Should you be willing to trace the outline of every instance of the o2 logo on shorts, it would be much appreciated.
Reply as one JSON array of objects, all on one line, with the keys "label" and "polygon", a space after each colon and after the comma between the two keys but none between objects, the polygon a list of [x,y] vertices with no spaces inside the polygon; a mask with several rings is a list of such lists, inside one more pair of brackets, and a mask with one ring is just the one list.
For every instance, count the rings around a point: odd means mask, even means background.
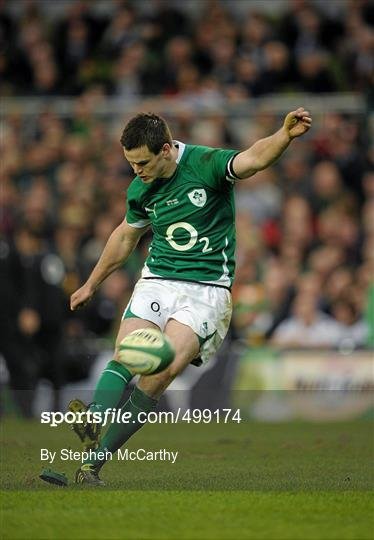
[{"label": "o2 logo on shorts", "polygon": [[151,304],[151,310],[155,313],[160,317],[161,315],[161,309],[160,305],[157,301],[153,301]]},{"label": "o2 logo on shorts", "polygon": [[[198,238],[198,232],[193,225],[187,222],[178,222],[169,226],[166,232],[166,239],[173,249],[180,251],[186,251],[194,247],[197,242],[203,242],[204,244],[202,251],[203,253],[208,252],[213,250],[209,245],[209,239],[206,237]],[[190,237],[188,242],[184,244],[177,243],[173,236],[173,234],[177,228],[183,229],[189,233]]]}]

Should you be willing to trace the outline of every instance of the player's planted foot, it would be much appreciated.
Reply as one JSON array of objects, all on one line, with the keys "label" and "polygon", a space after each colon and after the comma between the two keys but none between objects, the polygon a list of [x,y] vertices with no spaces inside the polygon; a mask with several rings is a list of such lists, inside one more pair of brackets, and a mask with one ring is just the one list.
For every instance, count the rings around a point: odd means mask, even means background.
[{"label": "player's planted foot", "polygon": [[92,486],[105,486],[105,482],[100,479],[98,472],[98,469],[92,464],[84,464],[76,471],[75,478],[75,482],[78,484]]},{"label": "player's planted foot", "polygon": [[[83,422],[76,422],[71,424],[71,428],[77,435],[81,441],[83,446],[83,451],[96,450],[99,445],[100,440],[101,424],[97,423],[89,422],[83,417]],[[84,402],[78,399],[74,399],[69,402],[68,409],[70,412],[77,413],[88,413],[89,408]]]}]

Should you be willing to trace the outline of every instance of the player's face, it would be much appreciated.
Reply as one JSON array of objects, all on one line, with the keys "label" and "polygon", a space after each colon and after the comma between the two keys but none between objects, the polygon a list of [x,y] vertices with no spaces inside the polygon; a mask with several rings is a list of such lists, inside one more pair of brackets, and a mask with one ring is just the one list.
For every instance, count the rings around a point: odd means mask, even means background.
[{"label": "player's face", "polygon": [[139,176],[144,183],[149,183],[158,178],[163,177],[168,162],[168,157],[170,154],[170,145],[165,144],[159,153],[155,154],[149,150],[147,146],[144,146],[129,150],[123,149],[125,158],[127,159],[135,174]]}]

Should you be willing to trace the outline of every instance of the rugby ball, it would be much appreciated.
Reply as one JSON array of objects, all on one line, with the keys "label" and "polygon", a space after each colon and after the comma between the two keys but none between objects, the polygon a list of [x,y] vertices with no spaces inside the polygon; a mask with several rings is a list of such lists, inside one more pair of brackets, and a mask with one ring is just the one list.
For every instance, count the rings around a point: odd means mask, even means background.
[{"label": "rugby ball", "polygon": [[127,335],[119,344],[118,353],[118,361],[126,367],[131,373],[135,374],[148,375],[161,372],[170,365],[176,355],[173,347],[167,336],[157,329],[149,328],[136,330]]}]

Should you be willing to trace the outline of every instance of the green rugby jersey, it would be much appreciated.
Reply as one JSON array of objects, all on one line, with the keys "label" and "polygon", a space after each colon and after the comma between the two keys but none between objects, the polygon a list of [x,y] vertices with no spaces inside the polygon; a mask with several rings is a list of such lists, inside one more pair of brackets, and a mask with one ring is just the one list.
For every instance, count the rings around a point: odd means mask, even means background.
[{"label": "green rugby jersey", "polygon": [[233,186],[233,175],[229,164],[238,151],[190,145],[174,142],[178,147],[177,169],[170,179],[157,179],[146,185],[137,175],[127,190],[127,207],[126,220],[129,225],[136,227],[143,227],[150,224],[153,232],[153,238],[141,277],[150,278],[159,277],[178,280],[185,280],[218,285],[230,288],[233,280],[235,265],[235,216]]}]

